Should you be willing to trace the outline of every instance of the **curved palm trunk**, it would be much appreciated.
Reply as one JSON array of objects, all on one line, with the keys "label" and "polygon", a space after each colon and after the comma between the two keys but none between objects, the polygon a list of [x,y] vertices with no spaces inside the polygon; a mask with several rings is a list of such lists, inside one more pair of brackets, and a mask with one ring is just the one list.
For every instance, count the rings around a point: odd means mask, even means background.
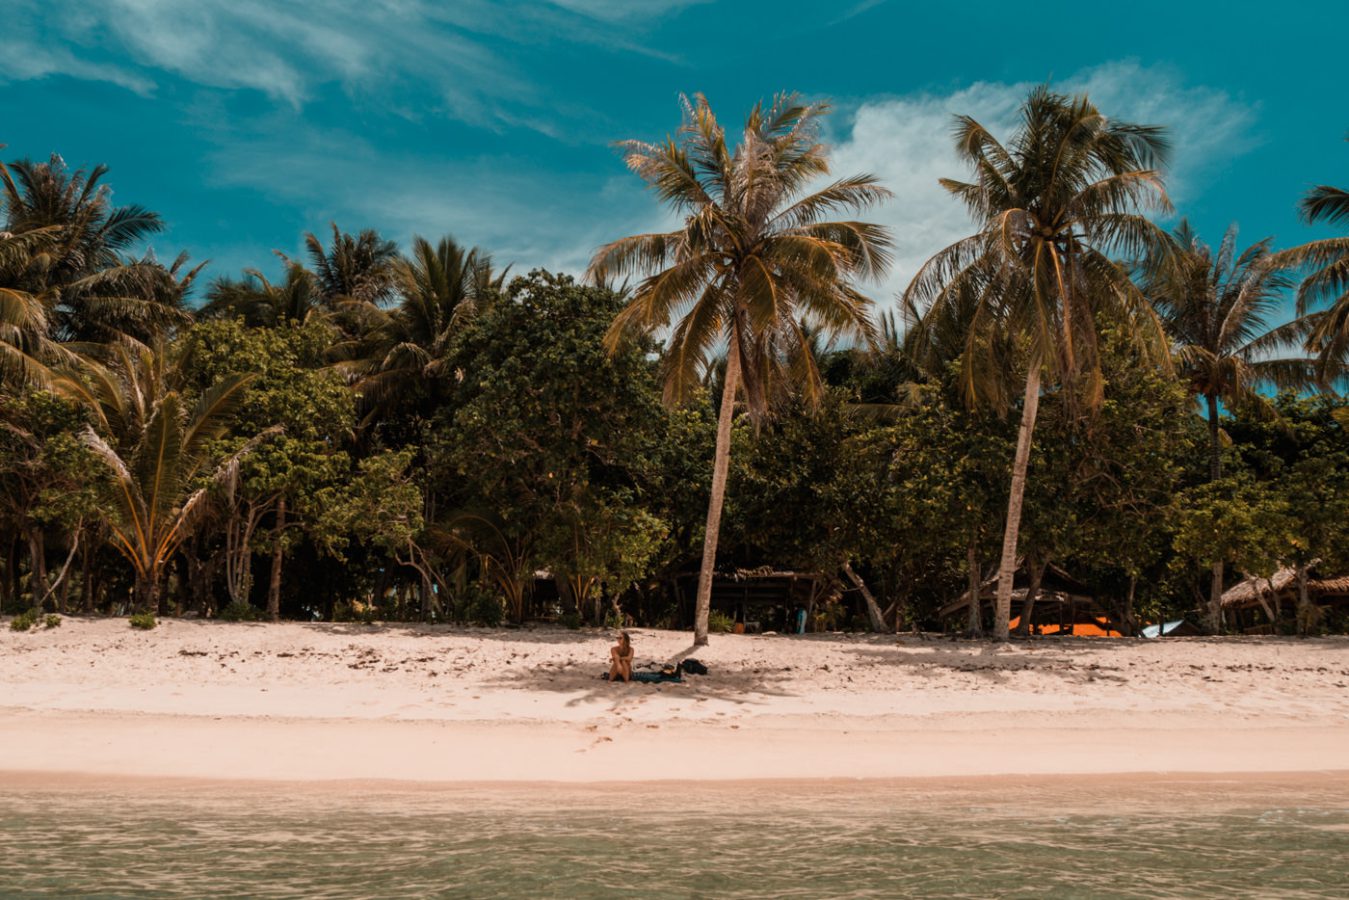
[{"label": "curved palm trunk", "polygon": [[864,581],[854,570],[849,560],[843,564],[842,570],[860,592],[864,600],[871,628],[876,633],[883,633],[887,630],[884,615],[872,593]]},{"label": "curved palm trunk", "polygon": [[997,588],[992,637],[996,640],[1005,641],[1009,638],[1010,604],[1017,559],[1017,547],[1031,442],[1038,409],[1041,372],[1039,361],[1033,361],[1028,370],[1022,416],[1014,460]]},{"label": "curved palm trunk", "polygon": [[[1221,476],[1221,455],[1217,398],[1212,395],[1206,395],[1210,444],[1210,480],[1216,482]],[[1214,563],[1212,567],[1208,616],[1210,629],[1216,633],[1222,629],[1221,614],[1221,597],[1222,593],[1224,564],[1220,561]]]},{"label": "curved palm trunk", "polygon": [[734,404],[739,378],[740,362],[738,342],[733,335],[730,343],[715,445],[713,475],[705,531],[704,547],[695,606],[694,646],[705,646],[708,642],[708,634],[711,590],[728,469]]}]

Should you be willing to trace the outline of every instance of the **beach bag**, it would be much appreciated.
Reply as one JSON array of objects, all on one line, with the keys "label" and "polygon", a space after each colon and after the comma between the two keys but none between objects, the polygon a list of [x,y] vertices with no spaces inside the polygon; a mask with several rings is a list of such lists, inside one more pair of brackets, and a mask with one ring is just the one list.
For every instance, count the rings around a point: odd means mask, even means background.
[{"label": "beach bag", "polygon": [[688,658],[683,661],[681,665],[682,671],[689,674],[700,675],[706,675],[708,672],[708,668],[698,660],[692,658]]}]

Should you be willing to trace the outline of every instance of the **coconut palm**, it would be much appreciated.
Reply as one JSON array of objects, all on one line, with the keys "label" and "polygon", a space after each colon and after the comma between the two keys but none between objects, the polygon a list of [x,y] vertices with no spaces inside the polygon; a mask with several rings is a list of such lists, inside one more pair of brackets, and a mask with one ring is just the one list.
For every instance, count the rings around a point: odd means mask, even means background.
[{"label": "coconut palm", "polygon": [[879,276],[888,265],[890,237],[881,226],[857,221],[821,221],[832,212],[864,209],[891,195],[869,175],[855,175],[809,191],[829,170],[824,148],[817,140],[818,121],[827,111],[825,104],[802,105],[794,95],[780,95],[771,106],[755,106],[733,150],[705,97],[683,98],[684,121],[678,135],[658,144],[622,142],[626,164],[684,219],[677,231],[629,236],[599,248],[590,265],[589,278],[610,284],[629,275],[644,276],[606,337],[612,351],[630,335],[655,332],[675,321],[662,361],[666,402],[682,401],[696,387],[713,351],[724,345],[727,355],[696,610],[695,645],[707,643],[710,591],[728,466],[733,408],[739,394],[755,421],[768,414],[771,400],[789,387],[811,403],[819,398],[823,386],[801,322],[851,337],[871,339],[870,301],[853,286],[854,278]]},{"label": "coconut palm", "polygon": [[[1184,220],[1171,236],[1171,248],[1164,261],[1145,281],[1144,291],[1166,325],[1178,371],[1193,394],[1204,399],[1209,434],[1210,479],[1222,477],[1219,406],[1245,406],[1273,416],[1273,407],[1258,390],[1262,387],[1302,389],[1317,381],[1315,358],[1278,355],[1301,344],[1309,325],[1301,319],[1275,326],[1271,322],[1282,313],[1283,294],[1291,285],[1291,279],[1274,264],[1268,238],[1238,252],[1236,225],[1229,227],[1216,251],[1203,243]],[[1216,631],[1220,626],[1223,567],[1220,562],[1213,567],[1209,607],[1210,625]]]},{"label": "coconut palm", "polygon": [[327,249],[313,233],[305,234],[305,244],[320,294],[333,306],[346,301],[378,304],[388,299],[393,285],[395,266],[399,258],[396,243],[382,238],[374,229],[367,229],[355,236],[342,232],[336,223],[331,223],[332,241]]},{"label": "coconut palm", "polygon": [[80,369],[64,372],[53,383],[57,391],[82,403],[91,411],[97,427],[86,430],[82,438],[109,469],[113,482],[112,501],[103,511],[113,546],[131,563],[135,573],[135,605],[142,610],[157,610],[166,564],[206,514],[211,493],[226,486],[236,477],[239,461],[274,430],[263,432],[220,462],[213,457],[211,444],[225,434],[230,419],[253,375],[236,375],[221,380],[192,402],[182,391],[188,359],[174,347],[146,345],[124,338],[98,350],[104,360],[87,359]]},{"label": "coconut palm", "polygon": [[391,287],[398,300],[396,308],[384,310],[372,303],[365,303],[362,312],[368,327],[364,343],[345,366],[370,410],[425,398],[428,380],[436,374],[452,338],[461,326],[498,296],[510,269],[495,271],[491,256],[478,248],[464,249],[448,236],[433,245],[422,237],[414,237],[411,256],[397,258],[391,266]]},{"label": "coconut palm", "polygon": [[199,267],[179,279],[184,257],[166,269],[151,254],[137,260],[125,254],[164,227],[158,215],[139,206],[112,207],[107,187],[99,184],[108,167],[71,171],[58,155],[43,163],[21,160],[0,168],[0,201],[4,208],[4,231],[15,236],[46,234],[42,251],[29,254],[24,266],[7,272],[5,287],[41,297],[47,309],[48,336],[59,341],[103,341],[125,334],[147,341],[191,320],[183,299]]},{"label": "coconut palm", "polygon": [[284,281],[273,283],[257,269],[245,270],[243,279],[223,277],[216,280],[209,289],[206,302],[198,312],[202,318],[242,318],[247,325],[255,327],[277,327],[287,324],[299,324],[314,316],[326,315],[327,311],[313,274],[297,264],[287,262]]},{"label": "coconut palm", "polygon": [[[1276,262],[1291,268],[1309,269],[1311,273],[1300,283],[1297,294],[1298,315],[1311,315],[1307,347],[1318,354],[1321,366],[1320,379],[1328,382],[1337,378],[1349,353],[1349,234],[1342,236],[1313,241],[1277,254]],[[1349,191],[1326,185],[1313,187],[1299,204],[1302,216],[1308,223],[1349,224]],[[1314,311],[1314,307],[1323,306],[1327,308]]]},{"label": "coconut palm", "polygon": [[989,403],[1001,410],[1010,406],[1008,373],[1018,367],[1025,372],[1021,421],[1012,472],[995,609],[994,639],[1007,639],[1023,495],[1043,375],[1071,389],[1065,393],[1090,409],[1100,402],[1103,386],[1097,350],[1097,320],[1101,315],[1138,328],[1160,350],[1162,333],[1125,270],[1109,258],[1114,251],[1140,258],[1162,242],[1162,234],[1140,210],[1170,207],[1156,167],[1167,149],[1159,128],[1116,122],[1101,114],[1086,96],[1070,98],[1039,86],[1021,107],[1019,129],[1006,146],[971,117],[958,117],[955,132],[957,153],[974,169],[971,182],[942,179],[941,184],[965,204],[981,229],[937,253],[920,269],[902,299],[906,307],[919,311],[917,346],[924,346],[923,332],[956,319],[966,321],[958,384],[968,404]]}]

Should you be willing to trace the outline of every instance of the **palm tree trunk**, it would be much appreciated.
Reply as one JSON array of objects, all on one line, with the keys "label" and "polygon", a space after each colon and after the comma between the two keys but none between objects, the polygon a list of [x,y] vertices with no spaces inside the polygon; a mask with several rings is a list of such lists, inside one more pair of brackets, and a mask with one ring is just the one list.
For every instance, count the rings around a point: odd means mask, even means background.
[{"label": "palm tree trunk", "polygon": [[49,590],[47,573],[45,539],[44,533],[41,527],[34,527],[29,534],[30,560],[30,590],[33,608],[38,608],[43,605]]},{"label": "palm tree trunk", "polygon": [[159,607],[159,572],[156,570],[144,575],[138,574],[134,586],[134,605],[137,611],[150,613],[156,615],[161,614]]},{"label": "palm tree trunk", "polygon": [[279,621],[280,591],[283,558],[282,537],[286,524],[286,497],[279,498],[278,504],[274,534],[273,556],[268,595],[268,611],[269,619],[273,622]]},{"label": "palm tree trunk", "polygon": [[967,629],[970,637],[982,637],[982,622],[980,591],[982,578],[978,560],[977,546],[975,540],[971,540],[967,547],[967,574],[969,589],[968,595],[970,599]]},{"label": "palm tree trunk", "polygon": [[1032,559],[1028,560],[1029,582],[1017,629],[1019,635],[1031,635],[1031,620],[1033,616],[1036,602],[1040,592],[1043,575],[1047,567],[1047,563]]},{"label": "palm tree trunk", "polygon": [[729,343],[728,356],[715,445],[713,475],[706,522],[704,547],[695,606],[694,646],[705,646],[708,642],[708,634],[711,590],[728,469],[734,405],[740,372],[740,361],[738,341],[733,334]]},{"label": "palm tree trunk", "polygon": [[1298,565],[1296,571],[1297,575],[1298,595],[1296,621],[1299,635],[1306,636],[1311,630],[1314,624],[1316,616],[1310,601],[1307,580],[1307,565]]},{"label": "palm tree trunk", "polygon": [[1033,360],[1028,368],[1022,416],[1014,460],[995,603],[993,635],[994,640],[1006,641],[1009,636],[1010,606],[1017,560],[1017,547],[1032,436],[1038,410],[1041,369],[1039,360]]},{"label": "palm tree trunk", "polygon": [[869,620],[872,630],[876,633],[882,633],[887,630],[884,617],[874,596],[862,579],[851,566],[851,561],[846,561],[842,568],[844,573],[860,591],[864,599]]},{"label": "palm tree trunk", "polygon": [[[1218,399],[1212,395],[1206,395],[1208,422],[1207,420],[1210,442],[1210,480],[1216,482],[1221,476],[1221,452],[1219,430]],[[1213,563],[1211,579],[1209,603],[1209,628],[1216,633],[1221,631],[1221,601],[1224,565],[1222,561]]]}]

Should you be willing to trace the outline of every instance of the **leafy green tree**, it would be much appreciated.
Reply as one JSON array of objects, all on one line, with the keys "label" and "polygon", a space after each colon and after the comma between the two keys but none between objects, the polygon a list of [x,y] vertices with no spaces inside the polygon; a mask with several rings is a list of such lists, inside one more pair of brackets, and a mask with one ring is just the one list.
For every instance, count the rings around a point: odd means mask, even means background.
[{"label": "leafy green tree", "polygon": [[989,402],[1003,410],[1009,405],[1005,389],[1012,371],[1023,370],[1025,382],[1017,447],[1013,463],[995,609],[994,638],[1007,638],[1013,574],[1018,564],[1018,538],[1027,473],[1043,374],[1083,397],[1090,408],[1103,399],[1096,324],[1102,319],[1131,324],[1159,345],[1161,336],[1126,271],[1111,260],[1112,251],[1142,258],[1159,243],[1161,234],[1139,210],[1169,207],[1156,167],[1166,148],[1159,128],[1115,121],[1102,114],[1085,96],[1070,98],[1036,87],[1022,106],[1020,128],[1006,147],[972,117],[958,117],[956,149],[973,169],[973,182],[942,180],[943,186],[966,205],[981,229],[938,253],[922,267],[905,293],[905,305],[921,312],[919,347],[947,321],[962,322],[965,338],[961,357],[960,388],[968,403]]},{"label": "leafy green tree", "polygon": [[264,540],[272,549],[272,569],[268,592],[268,616],[278,620],[284,549],[325,514],[317,505],[331,495],[324,488],[345,481],[351,466],[345,448],[355,423],[355,399],[338,373],[324,365],[324,356],[334,332],[320,320],[278,328],[250,329],[235,321],[201,322],[185,337],[194,387],[203,391],[225,378],[253,375],[246,393],[229,418],[228,429],[217,450],[224,457],[244,446],[252,436],[279,425],[283,430],[244,458],[224,504],[225,574],[232,601],[247,603],[252,582],[253,558],[260,529],[270,524],[270,533]]},{"label": "leafy green tree", "polygon": [[[29,589],[32,607],[41,607],[56,594],[58,612],[64,612],[70,584],[69,569],[90,522],[95,519],[101,498],[93,455],[78,437],[88,420],[79,407],[47,391],[27,390],[12,394],[0,393],[0,517],[5,531],[14,534],[27,544],[29,553]],[[64,539],[69,549],[64,564],[54,579],[50,578],[47,561],[49,538],[54,534]]]},{"label": "leafy green tree", "polygon": [[[493,578],[534,565],[550,569],[564,586],[571,585],[573,603],[586,612],[602,590],[615,598],[656,554],[669,528],[655,513],[667,416],[661,406],[649,344],[632,341],[616,354],[608,354],[602,339],[622,301],[611,291],[578,285],[567,277],[537,271],[512,283],[506,296],[471,321],[453,342],[446,376],[451,396],[434,421],[428,453],[435,482],[453,505],[439,519],[477,553],[492,558]],[[523,615],[518,585],[508,581],[512,617]]]},{"label": "leafy green tree", "polygon": [[633,334],[653,334],[677,318],[662,359],[666,400],[685,399],[695,387],[714,347],[728,346],[696,609],[694,645],[707,644],[711,588],[731,443],[731,427],[736,397],[743,392],[747,410],[756,420],[766,415],[773,393],[796,392],[816,403],[823,385],[802,326],[803,320],[836,333],[870,339],[869,300],[853,287],[854,279],[879,276],[888,265],[889,236],[881,226],[857,221],[822,221],[839,210],[862,210],[891,195],[867,174],[842,179],[810,194],[807,189],[829,171],[824,147],[817,141],[818,122],[828,107],[802,104],[792,95],[780,95],[770,107],[756,106],[748,118],[738,144],[732,149],[706,98],[684,99],[685,119],[679,133],[662,144],[624,141],[626,164],[684,219],[683,227],[670,233],[634,235],[603,246],[594,256],[588,274],[600,284],[631,275],[644,275],[606,339],[614,352]]}]

